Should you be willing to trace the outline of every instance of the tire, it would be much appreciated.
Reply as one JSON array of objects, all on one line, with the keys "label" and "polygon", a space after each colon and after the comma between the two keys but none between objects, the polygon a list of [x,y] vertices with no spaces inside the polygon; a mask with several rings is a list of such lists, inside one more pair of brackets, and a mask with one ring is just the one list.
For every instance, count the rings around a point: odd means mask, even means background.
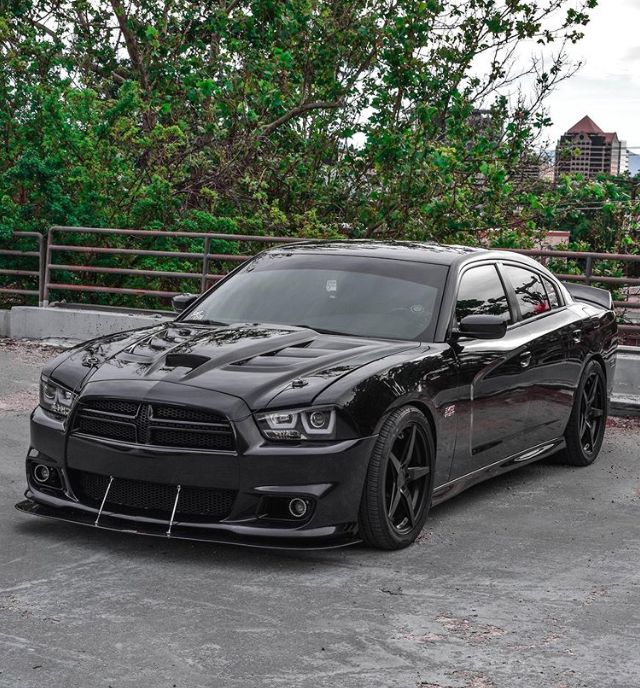
[{"label": "tire", "polygon": [[431,501],[435,458],[435,445],[431,427],[422,412],[413,406],[407,406],[392,412],[384,422],[371,455],[359,511],[359,532],[366,545],[379,549],[392,550],[403,548],[411,544],[420,532],[425,522]]},{"label": "tire", "polygon": [[608,414],[608,401],[606,379],[602,366],[596,361],[591,360],[585,367],[575,394],[573,407],[565,433],[566,448],[559,456],[562,463],[574,466],[586,466],[591,464],[596,460],[602,445]]}]

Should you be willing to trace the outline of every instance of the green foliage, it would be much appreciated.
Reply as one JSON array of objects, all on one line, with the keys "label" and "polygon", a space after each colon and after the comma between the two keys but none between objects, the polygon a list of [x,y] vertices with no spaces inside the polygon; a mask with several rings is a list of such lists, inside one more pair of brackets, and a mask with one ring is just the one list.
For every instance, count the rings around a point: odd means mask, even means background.
[{"label": "green foliage", "polygon": [[579,249],[603,252],[639,253],[638,239],[640,227],[640,179],[632,179],[627,176],[617,177],[602,175],[595,179],[589,179],[581,175],[563,176],[557,185],[540,194],[537,199],[541,227],[548,229],[560,228],[571,232],[571,241],[587,248]]},{"label": "green foliage", "polygon": [[[564,73],[563,43],[578,40],[595,0],[425,0],[172,0],[94,0],[0,0],[0,234],[7,237],[13,229],[45,231],[50,224],[325,237],[394,237],[474,243],[486,239],[501,245],[529,245],[554,219],[554,212],[521,171],[534,137],[547,122],[539,105]],[[539,62],[521,68],[529,83],[529,97],[511,101],[503,95],[518,80],[509,64],[516,48],[523,41],[553,50],[556,58],[541,71]],[[170,265],[166,262],[128,257],[100,258],[101,264],[115,266]],[[211,249],[218,253],[238,252],[238,242],[224,241]],[[138,282],[121,276],[112,279],[130,287]],[[159,277],[153,284],[164,290],[172,285]],[[69,274],[67,279],[91,279],[91,275]],[[160,243],[148,241],[136,244],[143,248]]]}]

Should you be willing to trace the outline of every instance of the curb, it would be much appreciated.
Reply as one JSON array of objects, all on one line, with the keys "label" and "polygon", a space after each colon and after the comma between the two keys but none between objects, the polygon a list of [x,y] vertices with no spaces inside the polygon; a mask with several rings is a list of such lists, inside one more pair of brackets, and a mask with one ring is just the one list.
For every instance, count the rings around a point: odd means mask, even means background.
[{"label": "curb", "polygon": [[84,341],[98,337],[138,328],[153,326],[169,320],[174,316],[162,314],[115,312],[100,310],[91,310],[48,307],[25,307],[19,306],[7,311],[0,311],[0,335],[20,339],[40,340],[45,339],[62,339]]}]

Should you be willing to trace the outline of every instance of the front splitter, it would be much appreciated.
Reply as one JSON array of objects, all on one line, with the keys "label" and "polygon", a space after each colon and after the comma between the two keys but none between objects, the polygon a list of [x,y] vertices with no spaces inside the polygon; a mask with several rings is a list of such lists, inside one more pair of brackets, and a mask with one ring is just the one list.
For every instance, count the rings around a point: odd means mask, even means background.
[{"label": "front splitter", "polygon": [[195,529],[175,523],[168,534],[166,526],[136,522],[134,528],[130,520],[122,520],[110,514],[102,514],[97,522],[94,514],[71,508],[54,508],[26,499],[14,505],[17,510],[23,513],[50,519],[82,525],[103,530],[171,539],[175,539],[233,545],[252,548],[280,550],[310,551],[336,549],[358,544],[362,541],[356,537],[344,535],[343,536],[317,540],[288,538],[261,538],[223,531]]}]

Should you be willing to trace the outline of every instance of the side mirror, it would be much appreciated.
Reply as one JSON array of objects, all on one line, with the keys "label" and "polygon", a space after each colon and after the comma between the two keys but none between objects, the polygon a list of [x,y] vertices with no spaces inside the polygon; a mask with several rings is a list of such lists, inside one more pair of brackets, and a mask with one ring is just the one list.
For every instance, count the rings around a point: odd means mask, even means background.
[{"label": "side mirror", "polygon": [[198,297],[198,295],[186,293],[187,294],[178,294],[172,298],[172,306],[174,310],[178,313],[180,313],[189,307]]},{"label": "side mirror", "polygon": [[481,315],[466,315],[460,322],[457,332],[458,336],[462,336],[479,339],[500,339],[504,337],[506,333],[507,325],[506,321],[498,315]]}]

